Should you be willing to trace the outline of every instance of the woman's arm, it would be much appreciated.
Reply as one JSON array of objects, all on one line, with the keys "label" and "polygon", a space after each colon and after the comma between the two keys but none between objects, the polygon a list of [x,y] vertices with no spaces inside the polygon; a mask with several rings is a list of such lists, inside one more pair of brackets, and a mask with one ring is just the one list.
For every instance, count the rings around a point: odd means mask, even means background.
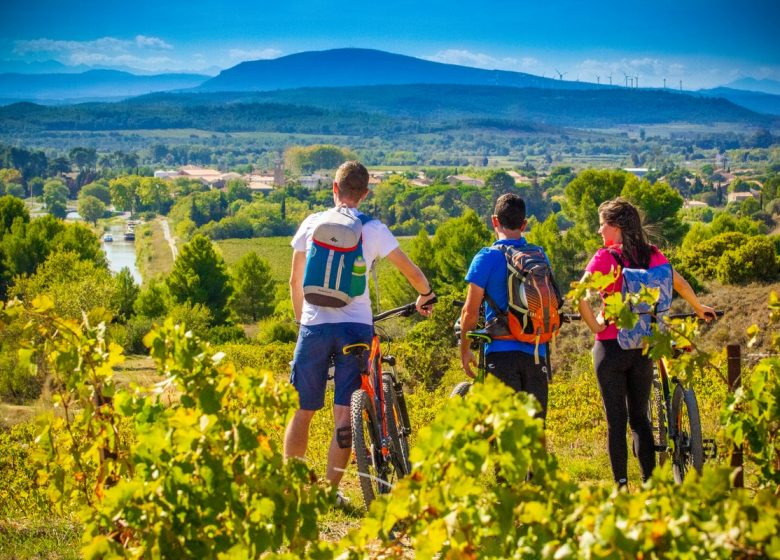
[{"label": "woman's arm", "polygon": [[[578,306],[581,317],[591,331],[595,334],[602,332],[607,327],[604,323],[599,321],[594,314],[590,304],[587,299],[584,298],[579,301]],[[586,281],[590,275],[590,273],[586,272],[581,279],[580,282]]]},{"label": "woman's arm", "polygon": [[711,320],[715,317],[715,313],[714,309],[701,303],[694,291],[686,279],[679,274],[676,270],[673,270],[673,285],[676,292],[691,305],[698,317],[705,320]]}]

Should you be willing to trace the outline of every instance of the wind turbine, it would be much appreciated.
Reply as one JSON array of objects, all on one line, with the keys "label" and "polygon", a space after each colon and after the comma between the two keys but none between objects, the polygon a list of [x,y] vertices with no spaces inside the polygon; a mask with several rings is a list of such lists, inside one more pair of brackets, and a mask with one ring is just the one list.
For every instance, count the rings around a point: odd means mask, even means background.
[{"label": "wind turbine", "polygon": [[635,76],[635,87],[638,88],[639,86],[639,76]]},{"label": "wind turbine", "polygon": [[666,89],[666,80],[667,82],[666,78],[663,78],[663,88]]},{"label": "wind turbine", "polygon": [[596,75],[597,80],[597,84],[600,84],[600,76],[598,75]]},{"label": "wind turbine", "polygon": [[565,75],[568,73],[566,72],[561,73],[557,68],[555,68],[555,72],[558,74],[559,78],[559,80],[562,80],[564,75]]},{"label": "wind turbine", "polygon": [[612,83],[612,75],[611,73],[608,77],[609,81],[609,84],[611,87]]},{"label": "wind turbine", "polygon": [[625,81],[625,85],[626,89],[628,87],[628,83],[629,77],[625,72],[623,72],[624,74]]}]

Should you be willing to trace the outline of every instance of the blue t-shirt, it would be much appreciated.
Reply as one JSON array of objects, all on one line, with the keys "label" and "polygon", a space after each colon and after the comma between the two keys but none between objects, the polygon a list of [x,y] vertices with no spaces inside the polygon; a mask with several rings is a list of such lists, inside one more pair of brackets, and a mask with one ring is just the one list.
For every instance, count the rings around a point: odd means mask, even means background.
[{"label": "blue t-shirt", "polygon": [[[497,246],[501,244],[517,247],[524,247],[528,245],[524,237],[516,240],[504,239],[495,241],[492,246],[481,249],[473,259],[466,275],[465,280],[482,288],[494,301],[497,306],[503,310],[508,308],[508,271],[506,258],[501,250]],[[535,344],[512,340],[498,340],[486,345],[485,353],[515,351],[520,351],[533,355],[537,349]],[[484,302],[486,319],[490,320],[495,314],[491,306]],[[542,357],[546,356],[546,344],[538,344],[538,355]]]}]

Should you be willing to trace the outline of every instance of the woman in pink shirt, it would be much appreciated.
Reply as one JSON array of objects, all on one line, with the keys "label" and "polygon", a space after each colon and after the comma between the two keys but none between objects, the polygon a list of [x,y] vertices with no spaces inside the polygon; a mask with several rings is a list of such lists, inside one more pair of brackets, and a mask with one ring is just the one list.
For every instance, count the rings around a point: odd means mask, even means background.
[{"label": "woman in pink shirt", "polygon": [[[596,316],[586,299],[579,301],[579,308],[582,318],[595,335],[595,343],[592,351],[595,369],[608,424],[608,448],[613,477],[619,487],[627,486],[627,459],[626,424],[630,425],[635,453],[639,461],[642,480],[646,481],[650,477],[655,466],[655,455],[652,429],[647,411],[652,385],[653,368],[652,362],[642,349],[623,350],[617,343],[617,326],[605,322],[602,311]],[[602,297],[622,289],[622,278],[617,273],[618,267],[627,266],[646,269],[668,263],[666,257],[654,246],[649,244],[638,209],[622,197],[602,203],[599,209],[599,232],[605,245],[594,254],[587,266],[583,280],[594,272],[616,275],[616,280],[602,292]],[[675,271],[673,275],[674,290],[692,306],[698,316],[708,320],[715,316],[712,308],[701,304],[689,283]],[[622,262],[618,262],[616,254]]]}]

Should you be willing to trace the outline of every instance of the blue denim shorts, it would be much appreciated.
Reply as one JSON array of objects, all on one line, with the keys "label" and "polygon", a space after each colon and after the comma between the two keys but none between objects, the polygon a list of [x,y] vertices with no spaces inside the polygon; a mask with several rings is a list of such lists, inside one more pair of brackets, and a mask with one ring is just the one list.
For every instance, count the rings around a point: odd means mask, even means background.
[{"label": "blue denim shorts", "polygon": [[331,359],[335,362],[335,404],[350,406],[352,393],[361,386],[360,374],[366,364],[360,362],[355,356],[342,354],[342,348],[347,345],[362,342],[370,345],[373,332],[372,325],[357,323],[331,323],[300,327],[298,338],[293,358],[290,381],[299,393],[300,408],[306,410],[320,410],[324,405],[326,386]]}]

